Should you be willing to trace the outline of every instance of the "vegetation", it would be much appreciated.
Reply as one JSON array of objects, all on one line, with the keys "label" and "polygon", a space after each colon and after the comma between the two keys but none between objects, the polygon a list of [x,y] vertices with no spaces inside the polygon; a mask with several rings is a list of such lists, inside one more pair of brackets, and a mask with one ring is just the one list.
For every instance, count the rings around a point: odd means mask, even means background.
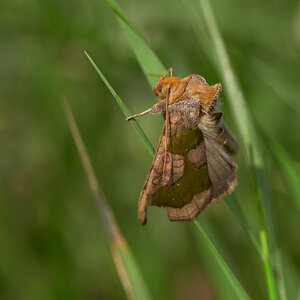
[{"label": "vegetation", "polygon": [[[126,15],[113,0],[84,3],[80,1],[62,2],[28,0],[26,6],[16,1],[0,3],[1,36],[1,130],[2,134],[0,208],[0,297],[4,299],[121,299],[126,297],[164,299],[299,299],[299,242],[297,231],[300,195],[298,116],[300,111],[298,79],[300,37],[298,32],[299,10],[296,2],[270,4],[258,2],[244,3],[201,0],[182,1],[120,2]],[[151,162],[151,153],[161,131],[162,119],[157,116],[147,116],[131,123],[138,135],[123,120],[123,116],[111,99],[110,90],[125,115],[147,109],[156,100],[147,83],[153,88],[156,78],[150,74],[162,72],[172,65],[176,77],[198,72],[211,84],[221,81],[223,85],[223,110],[226,123],[240,141],[241,151],[237,157],[239,184],[235,192],[225,200],[205,210],[194,223],[169,223],[162,209],[150,208],[147,227],[140,227],[136,215],[137,199]],[[101,206],[98,214],[59,102],[63,94],[68,98],[108,206],[113,212],[121,232],[117,244],[112,237],[107,243],[107,224]],[[107,87],[99,82],[84,54],[83,49]],[[70,125],[71,111],[66,109]]]}]

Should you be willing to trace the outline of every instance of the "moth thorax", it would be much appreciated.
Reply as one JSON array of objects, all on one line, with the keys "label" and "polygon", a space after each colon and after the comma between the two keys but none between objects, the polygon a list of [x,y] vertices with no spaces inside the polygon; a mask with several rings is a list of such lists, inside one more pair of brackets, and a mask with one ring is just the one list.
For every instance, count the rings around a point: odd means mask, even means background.
[{"label": "moth thorax", "polygon": [[169,105],[168,110],[169,108],[169,113],[172,114],[172,118],[176,116],[176,118],[178,118],[188,127],[194,127],[198,124],[199,120],[200,112],[200,104],[198,99],[188,99],[186,100],[182,100],[173,104]]},{"label": "moth thorax", "polygon": [[171,87],[179,81],[179,78],[172,76],[164,78],[163,82],[164,84],[169,86]]}]

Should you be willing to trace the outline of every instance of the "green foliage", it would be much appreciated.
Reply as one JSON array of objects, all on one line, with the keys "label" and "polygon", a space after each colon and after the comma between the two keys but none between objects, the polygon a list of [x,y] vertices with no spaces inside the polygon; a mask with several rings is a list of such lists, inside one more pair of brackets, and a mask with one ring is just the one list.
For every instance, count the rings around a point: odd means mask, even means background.
[{"label": "green foliage", "polygon": [[[221,269],[216,256],[212,254],[205,239],[193,223],[183,224],[169,223],[162,209],[149,207],[149,221],[146,227],[140,227],[136,215],[137,200],[151,161],[151,146],[147,150],[138,140],[135,132],[123,120],[123,116],[83,53],[85,49],[101,67],[108,80],[134,114],[152,106],[156,99],[146,81],[153,87],[157,78],[148,73],[164,72],[166,67],[174,67],[174,75],[182,77],[192,73],[202,74],[210,84],[221,81],[223,87],[222,108],[226,125],[235,133],[241,145],[241,150],[237,157],[239,184],[232,195],[201,213],[200,218],[202,227],[238,280],[253,299],[265,299],[269,297],[265,281],[266,275],[261,262],[262,250],[259,236],[260,220],[256,201],[258,197],[252,163],[253,153],[249,149],[250,159],[245,154],[248,147],[252,147],[253,139],[245,129],[244,115],[240,113],[240,106],[229,94],[230,84],[226,80],[207,22],[198,1],[119,1],[128,18],[120,23],[126,39],[115,17],[115,11],[104,1],[25,1],[0,1],[0,95],[0,130],[1,134],[0,165],[0,299],[125,299],[125,295],[113,262],[105,231],[99,222],[99,216],[86,182],[85,175],[69,132],[59,103],[62,93],[69,99],[99,181],[118,223],[154,299],[239,299],[227,275]],[[211,2],[221,38],[226,46],[231,68],[242,89],[246,104],[245,109],[255,133],[256,144],[263,160],[262,168],[264,175],[258,179],[266,182],[267,192],[273,217],[273,229],[267,226],[268,246],[278,299],[292,299],[299,297],[299,265],[300,259],[298,231],[299,223],[299,111],[299,55],[300,47],[298,1],[279,2],[215,0]],[[163,121],[157,116],[145,116],[138,121],[150,141],[156,145]],[[142,47],[145,42],[139,31],[146,39],[153,56]],[[126,34],[128,20],[135,24]],[[264,209],[266,224],[270,224],[268,219],[267,205]],[[164,62],[154,66],[157,56]],[[286,289],[280,282],[284,273]],[[278,253],[283,254],[283,260],[275,258]],[[275,233],[275,247],[271,232]],[[147,79],[143,76],[137,58]],[[115,6],[116,13],[122,12]]]}]

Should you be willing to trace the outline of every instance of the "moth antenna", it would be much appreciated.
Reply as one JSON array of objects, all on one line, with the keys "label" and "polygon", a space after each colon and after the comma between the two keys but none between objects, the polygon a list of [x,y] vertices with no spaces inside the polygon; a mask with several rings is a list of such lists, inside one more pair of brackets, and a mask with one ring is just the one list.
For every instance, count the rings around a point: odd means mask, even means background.
[{"label": "moth antenna", "polygon": [[169,72],[171,77],[172,75],[173,77],[173,69],[171,66],[170,68],[166,70],[163,74],[164,75],[168,74]]},{"label": "moth antenna", "polygon": [[164,178],[166,168],[167,152],[168,135],[169,127],[169,117],[168,108],[169,100],[170,88],[168,88],[166,96],[166,118],[165,135],[165,146],[164,161],[163,172],[163,176]]},{"label": "moth antenna", "polygon": [[146,73],[146,76],[150,76],[159,77],[163,74],[161,73]]},{"label": "moth antenna", "polygon": [[171,76],[174,76],[172,75],[173,73],[173,69],[171,66],[170,68],[165,71],[166,72],[160,73],[146,73],[147,76],[162,77],[160,76],[165,75],[169,73],[170,73]]},{"label": "moth antenna", "polygon": [[132,118],[136,118],[136,117],[144,115],[150,112],[152,108],[151,108],[147,110],[138,114],[133,115],[128,117],[123,121],[125,122],[131,120]]}]

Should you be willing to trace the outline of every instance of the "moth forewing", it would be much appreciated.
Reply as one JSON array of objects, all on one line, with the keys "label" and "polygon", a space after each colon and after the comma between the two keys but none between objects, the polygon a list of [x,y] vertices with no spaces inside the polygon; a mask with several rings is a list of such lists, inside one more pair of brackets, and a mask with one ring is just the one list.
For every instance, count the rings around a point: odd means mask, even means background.
[{"label": "moth forewing", "polygon": [[[203,136],[197,125],[200,113],[200,106],[199,101],[193,99],[178,102],[168,106],[170,124],[168,133],[166,133],[166,121],[164,126],[154,159],[142,191],[140,196],[138,213],[140,221],[144,224],[146,220],[145,210],[148,205],[164,206],[170,220],[190,220],[196,217],[200,210],[209,202],[211,192],[205,153],[205,149]],[[165,173],[163,171],[165,164]]]},{"label": "moth forewing", "polygon": [[160,77],[154,90],[155,94],[163,100],[145,112],[131,117],[139,116],[148,113],[162,113],[166,119],[155,155],[145,183],[140,195],[138,206],[138,218],[142,224],[146,224],[146,206],[163,206],[168,216],[171,221],[183,221],[195,219],[199,213],[208,203],[217,201],[232,191],[237,182],[235,171],[237,167],[226,152],[224,146],[227,142],[229,147],[236,149],[234,143],[229,139],[230,135],[223,127],[220,119],[222,114],[213,112],[221,88],[220,84],[209,86],[201,75],[191,75],[181,79],[174,77]]},{"label": "moth forewing", "polygon": [[220,136],[220,137],[222,140],[224,147],[226,151],[229,155],[235,155],[238,153],[239,149],[239,145],[235,139],[230,133],[226,126],[225,125],[221,123],[221,126],[222,132]]}]

